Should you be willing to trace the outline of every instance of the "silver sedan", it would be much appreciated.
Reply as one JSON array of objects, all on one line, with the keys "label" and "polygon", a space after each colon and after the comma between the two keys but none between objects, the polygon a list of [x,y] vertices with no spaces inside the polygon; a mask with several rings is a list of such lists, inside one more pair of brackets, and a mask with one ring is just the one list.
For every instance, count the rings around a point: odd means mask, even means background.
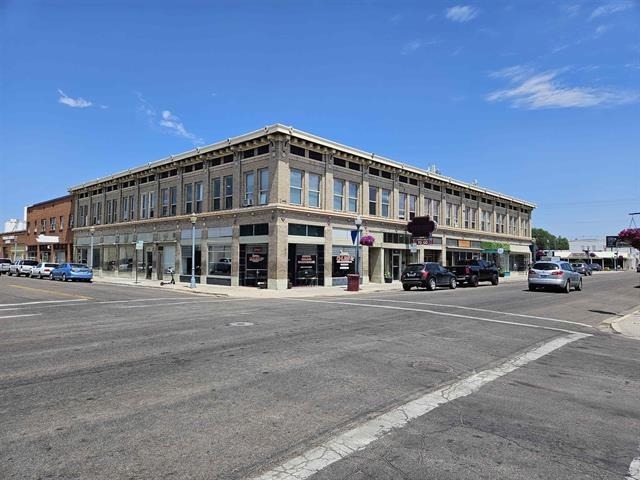
[{"label": "silver sedan", "polygon": [[574,270],[568,262],[558,261],[538,261],[529,269],[528,276],[528,287],[531,291],[546,287],[560,288],[564,292],[569,293],[572,287],[577,291],[582,290],[582,275]]}]

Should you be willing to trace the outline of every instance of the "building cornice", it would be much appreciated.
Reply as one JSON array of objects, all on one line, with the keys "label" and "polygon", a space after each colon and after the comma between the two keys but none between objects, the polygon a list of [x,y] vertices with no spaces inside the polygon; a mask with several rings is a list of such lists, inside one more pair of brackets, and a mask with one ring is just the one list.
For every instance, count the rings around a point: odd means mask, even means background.
[{"label": "building cornice", "polygon": [[197,156],[204,159],[207,154],[224,149],[232,150],[244,143],[252,142],[262,137],[280,134],[321,146],[330,150],[350,154],[361,159],[377,163],[392,168],[412,173],[480,194],[488,195],[532,208],[537,207],[533,203],[458,180],[381,156],[372,152],[368,152],[333,141],[292,127],[279,124],[274,124],[248,133],[174,155],[91,181],[82,183],[68,188],[71,193],[80,190],[156,168],[161,167]]}]

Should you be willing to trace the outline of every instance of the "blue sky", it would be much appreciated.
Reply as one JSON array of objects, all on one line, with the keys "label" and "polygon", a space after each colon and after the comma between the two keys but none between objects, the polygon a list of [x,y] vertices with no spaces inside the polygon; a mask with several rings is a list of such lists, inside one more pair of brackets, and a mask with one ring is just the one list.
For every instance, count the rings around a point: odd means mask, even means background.
[{"label": "blue sky", "polygon": [[24,206],[64,194],[73,185],[276,123],[284,124],[425,169],[434,163],[443,174],[536,203],[533,225],[570,238],[611,235],[630,225],[630,212],[640,212],[640,5],[636,0],[443,2],[437,1],[179,1],[3,0],[0,4],[1,55],[0,62],[0,152],[1,166],[0,221],[22,216]]}]

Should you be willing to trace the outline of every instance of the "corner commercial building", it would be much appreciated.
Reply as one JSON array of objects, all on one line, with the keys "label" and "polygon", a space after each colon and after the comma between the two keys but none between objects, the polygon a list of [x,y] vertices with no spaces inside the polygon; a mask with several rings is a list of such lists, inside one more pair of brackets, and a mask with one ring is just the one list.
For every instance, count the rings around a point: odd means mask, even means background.
[{"label": "corner commercial building", "polygon": [[[356,251],[351,235],[357,215],[363,218],[363,232],[375,237],[374,246],[360,247],[363,282],[383,282],[386,273],[396,280],[407,262],[434,261],[449,265],[463,258],[482,257],[497,261],[506,273],[523,272],[530,258],[531,203],[413,167],[276,123],[263,129],[72,187],[76,220],[74,249],[76,261],[86,260],[93,249],[95,274],[132,277],[136,274],[164,281],[174,268],[180,281],[189,282],[194,261],[197,283],[253,286],[266,281],[268,288],[283,289],[291,285],[346,285],[346,274],[355,272],[354,258]],[[411,217],[429,215],[440,225],[430,244],[414,246],[405,228]],[[192,241],[197,247],[192,259]]]}]

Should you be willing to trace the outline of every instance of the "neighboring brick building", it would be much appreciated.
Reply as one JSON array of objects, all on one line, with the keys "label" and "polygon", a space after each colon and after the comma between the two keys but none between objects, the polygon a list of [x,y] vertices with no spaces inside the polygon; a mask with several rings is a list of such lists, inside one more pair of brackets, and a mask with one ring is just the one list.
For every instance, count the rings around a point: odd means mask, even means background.
[{"label": "neighboring brick building", "polygon": [[26,253],[25,257],[45,261],[58,262],[71,261],[73,252],[73,203],[71,195],[65,196],[41,202],[27,207],[27,225],[25,241],[26,245]]},{"label": "neighboring brick building", "polygon": [[7,258],[15,262],[17,260],[26,259],[26,250],[25,246],[27,234],[26,230],[17,230],[13,231],[8,231],[0,234],[1,247],[0,248],[0,258]]},{"label": "neighboring brick building", "polygon": [[[364,282],[383,282],[387,272],[396,281],[408,262],[435,261],[449,266],[464,258],[481,257],[498,262],[506,272],[523,274],[530,258],[532,203],[385,158],[278,124],[72,187],[76,216],[74,256],[77,262],[91,258],[96,275],[130,277],[136,272],[150,279],[166,279],[169,271],[176,269],[180,281],[189,282],[192,263],[199,283],[252,286],[268,280],[268,288],[283,289],[289,285],[344,285],[348,273],[354,272],[354,257],[359,251]],[[440,226],[427,244],[415,245],[406,229],[409,219],[429,214]],[[375,237],[375,244],[356,250],[351,237],[356,217],[361,216],[363,232]]]}]

